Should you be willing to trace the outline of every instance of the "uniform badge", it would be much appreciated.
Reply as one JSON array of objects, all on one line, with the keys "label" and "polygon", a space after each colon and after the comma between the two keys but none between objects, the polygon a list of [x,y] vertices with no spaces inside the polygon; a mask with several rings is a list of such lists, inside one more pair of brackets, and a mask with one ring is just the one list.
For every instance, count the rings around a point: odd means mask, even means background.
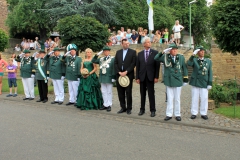
[{"label": "uniform badge", "polygon": [[106,74],[106,68],[102,68],[102,74]]}]

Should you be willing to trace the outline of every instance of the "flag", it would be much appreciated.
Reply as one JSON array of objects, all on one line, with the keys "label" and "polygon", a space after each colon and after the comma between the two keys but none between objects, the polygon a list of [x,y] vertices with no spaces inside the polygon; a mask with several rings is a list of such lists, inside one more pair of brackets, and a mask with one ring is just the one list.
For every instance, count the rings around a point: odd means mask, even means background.
[{"label": "flag", "polygon": [[148,24],[149,30],[153,31],[154,29],[153,14],[153,0],[147,0],[147,3],[149,7],[148,22]]}]

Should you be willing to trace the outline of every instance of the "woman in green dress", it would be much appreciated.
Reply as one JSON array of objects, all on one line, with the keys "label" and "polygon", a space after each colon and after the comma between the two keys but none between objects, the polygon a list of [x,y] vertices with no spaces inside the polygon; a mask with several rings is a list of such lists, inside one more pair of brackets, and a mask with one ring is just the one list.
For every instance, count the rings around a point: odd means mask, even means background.
[{"label": "woman in green dress", "polygon": [[101,92],[100,88],[100,84],[98,80],[98,78],[95,72],[96,72],[97,68],[95,63],[94,65],[91,61],[92,59],[92,50],[89,48],[88,47],[85,51],[86,55],[81,67],[81,72],[83,73],[87,68],[88,74],[82,74],[81,81],[80,79],[80,84],[78,88],[77,103],[77,108],[79,108],[82,110],[91,110],[95,109],[98,110],[103,105],[103,101]]}]

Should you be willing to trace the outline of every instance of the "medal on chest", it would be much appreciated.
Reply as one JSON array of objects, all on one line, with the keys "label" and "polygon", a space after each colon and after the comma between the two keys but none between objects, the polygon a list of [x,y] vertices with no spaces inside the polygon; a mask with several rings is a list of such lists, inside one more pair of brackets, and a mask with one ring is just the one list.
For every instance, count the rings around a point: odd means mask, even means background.
[{"label": "medal on chest", "polygon": [[111,56],[109,59],[105,60],[103,59],[105,58],[101,58],[100,61],[101,63],[100,68],[102,72],[102,74],[106,74],[107,72],[107,68],[109,68],[111,60]]},{"label": "medal on chest", "polygon": [[207,74],[207,64],[204,60],[203,63],[201,60],[200,65],[200,69],[202,73],[203,76]]},{"label": "medal on chest", "polygon": [[45,62],[44,64],[44,61],[41,61],[41,66],[44,66]]},{"label": "medal on chest", "polygon": [[106,74],[106,68],[102,68],[102,74]]}]

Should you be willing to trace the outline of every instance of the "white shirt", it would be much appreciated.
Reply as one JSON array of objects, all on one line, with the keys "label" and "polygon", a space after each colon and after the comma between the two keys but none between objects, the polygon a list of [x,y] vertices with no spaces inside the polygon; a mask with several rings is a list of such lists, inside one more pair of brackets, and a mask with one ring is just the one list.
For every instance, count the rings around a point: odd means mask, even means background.
[{"label": "white shirt", "polygon": [[32,42],[29,44],[31,45],[29,46],[34,48],[35,47],[35,43],[33,42]]},{"label": "white shirt", "polygon": [[20,51],[21,50],[20,47],[15,47],[15,51]]},{"label": "white shirt", "polygon": [[[128,49],[124,50],[123,48],[123,62],[125,58],[125,57],[127,53]],[[123,69],[123,64],[122,66],[122,71]]]},{"label": "white shirt", "polygon": [[185,28],[183,26],[179,24],[180,25],[174,25],[172,29],[174,33],[180,32],[182,28]]},{"label": "white shirt", "polygon": [[123,62],[127,53],[128,49],[124,50],[123,48]]},{"label": "white shirt", "polygon": [[127,32],[123,31],[123,33],[121,30],[121,35],[120,33],[121,37],[124,37],[124,34]]}]

